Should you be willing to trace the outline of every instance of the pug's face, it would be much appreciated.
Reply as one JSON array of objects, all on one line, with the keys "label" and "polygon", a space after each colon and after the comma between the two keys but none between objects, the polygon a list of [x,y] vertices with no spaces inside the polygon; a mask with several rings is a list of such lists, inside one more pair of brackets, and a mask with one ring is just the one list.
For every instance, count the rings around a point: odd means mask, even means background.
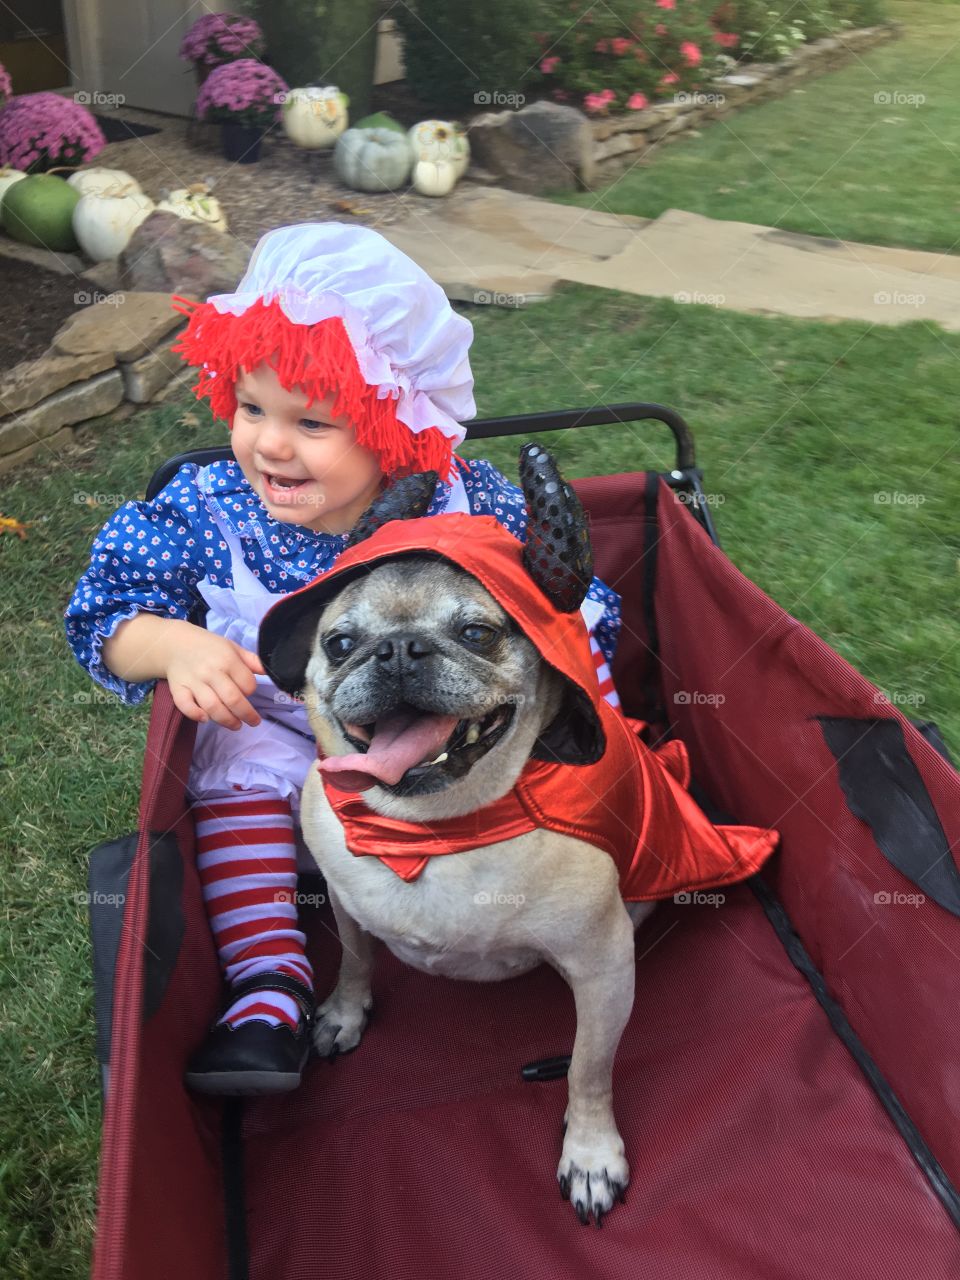
[{"label": "pug's face", "polygon": [[[448,562],[423,556],[383,563],[367,575],[349,582],[317,618],[303,691],[313,730],[325,757],[321,769],[335,785],[366,791],[366,803],[398,815],[458,816],[493,802],[512,788],[542,730],[555,718],[562,699],[562,679],[478,581]],[[419,805],[416,799],[433,796],[438,803]]]}]

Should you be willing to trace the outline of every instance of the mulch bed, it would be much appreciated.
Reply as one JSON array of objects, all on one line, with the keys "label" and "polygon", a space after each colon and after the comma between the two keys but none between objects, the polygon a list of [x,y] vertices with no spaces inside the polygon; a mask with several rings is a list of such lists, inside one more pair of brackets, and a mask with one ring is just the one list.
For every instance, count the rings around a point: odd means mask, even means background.
[{"label": "mulch bed", "polygon": [[0,371],[8,369],[21,361],[38,357],[45,352],[63,322],[89,301],[77,301],[77,297],[92,291],[73,276],[48,271],[29,263],[20,262],[4,257],[2,261],[2,287],[0,291]]}]

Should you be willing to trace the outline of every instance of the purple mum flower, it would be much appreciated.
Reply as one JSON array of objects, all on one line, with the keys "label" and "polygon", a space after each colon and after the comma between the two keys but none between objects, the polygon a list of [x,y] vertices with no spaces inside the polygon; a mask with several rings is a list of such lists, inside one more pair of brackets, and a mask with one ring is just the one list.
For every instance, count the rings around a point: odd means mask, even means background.
[{"label": "purple mum flower", "polygon": [[228,13],[208,13],[197,20],[185,35],[180,46],[179,55],[182,59],[211,66],[216,66],[235,59],[244,58],[257,58],[264,52],[265,44],[262,30],[254,19]]},{"label": "purple mum flower", "polygon": [[256,59],[247,58],[221,64],[214,69],[199,90],[196,106],[197,115],[201,119],[267,126],[282,119],[282,110],[277,104],[277,95],[285,95],[289,92],[287,84],[277,73]]},{"label": "purple mum flower", "polygon": [[33,173],[42,172],[62,164],[81,164],[99,154],[106,144],[106,140],[94,117],[83,105],[52,91],[15,96],[0,114],[0,163]]}]

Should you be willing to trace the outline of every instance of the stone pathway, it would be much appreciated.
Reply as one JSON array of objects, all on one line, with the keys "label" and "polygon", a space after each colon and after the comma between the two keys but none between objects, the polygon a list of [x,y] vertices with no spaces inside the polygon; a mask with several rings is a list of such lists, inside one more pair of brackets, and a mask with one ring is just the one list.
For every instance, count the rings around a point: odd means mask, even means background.
[{"label": "stone pathway", "polygon": [[960,256],[861,244],[797,234],[742,222],[720,221],[670,208],[654,221],[565,206],[497,188],[463,184],[449,201],[379,230],[413,258],[456,299],[513,307],[547,298],[560,279],[647,296],[666,297],[738,311],[784,315],[819,320],[858,320],[894,325],[920,320],[937,323],[949,331],[960,331]]}]

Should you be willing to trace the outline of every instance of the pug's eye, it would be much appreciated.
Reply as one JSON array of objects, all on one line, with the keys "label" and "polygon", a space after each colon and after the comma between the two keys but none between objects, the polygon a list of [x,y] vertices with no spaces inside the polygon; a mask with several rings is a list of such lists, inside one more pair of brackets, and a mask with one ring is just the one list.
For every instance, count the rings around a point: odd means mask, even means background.
[{"label": "pug's eye", "polygon": [[475,648],[485,648],[490,646],[498,636],[497,628],[484,624],[472,623],[462,627],[460,631],[460,638],[467,644]]},{"label": "pug's eye", "polygon": [[355,641],[351,636],[344,634],[334,634],[325,638],[323,642],[323,647],[328,657],[334,662],[343,662],[355,645]]}]

